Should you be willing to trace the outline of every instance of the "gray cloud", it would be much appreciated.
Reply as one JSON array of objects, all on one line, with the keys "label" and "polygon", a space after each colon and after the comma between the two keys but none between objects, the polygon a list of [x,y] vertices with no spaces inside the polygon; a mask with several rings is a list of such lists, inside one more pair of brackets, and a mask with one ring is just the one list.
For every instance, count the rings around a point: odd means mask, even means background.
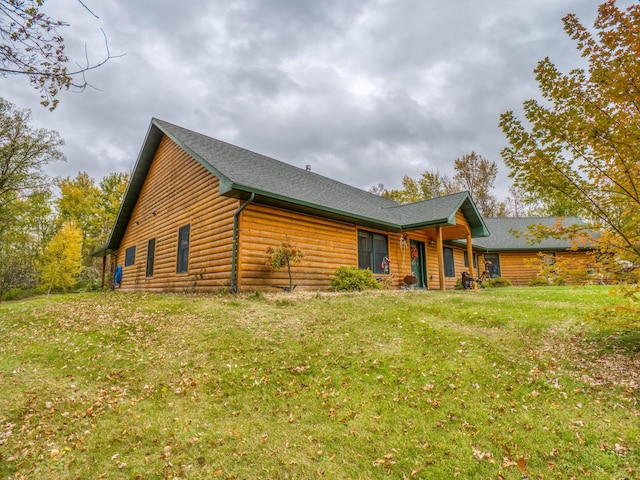
[{"label": "gray cloud", "polygon": [[[49,166],[51,174],[67,176],[85,170],[97,179],[111,172],[132,169],[151,118],[157,117],[299,166],[310,165],[315,172],[364,189],[380,182],[391,188],[399,187],[402,177],[436,169],[451,175],[453,160],[473,150],[499,163],[499,190],[506,195],[507,173],[498,154],[506,142],[498,127],[499,115],[508,110],[519,111],[523,101],[538,95],[532,71],[538,61],[548,55],[563,70],[581,65],[582,61],[563,29],[561,19],[568,12],[576,13],[585,25],[592,25],[599,1],[583,0],[520,2],[500,0],[441,2],[433,0],[391,0],[302,2],[297,0],[182,2],[173,1],[85,0],[86,4],[101,18],[95,19],[76,2],[46,2],[50,14],[72,24],[63,31],[71,57],[84,60],[85,45],[94,64],[105,54],[101,28],[107,33],[112,54],[127,53],[88,73],[87,78],[98,90],[88,89],[83,93],[63,92],[59,109],[51,113],[38,106],[38,96],[22,78],[2,79],[2,96],[20,107],[31,107],[36,125],[59,131],[66,142],[67,163]],[[623,8],[631,4],[629,0],[617,2]]]}]

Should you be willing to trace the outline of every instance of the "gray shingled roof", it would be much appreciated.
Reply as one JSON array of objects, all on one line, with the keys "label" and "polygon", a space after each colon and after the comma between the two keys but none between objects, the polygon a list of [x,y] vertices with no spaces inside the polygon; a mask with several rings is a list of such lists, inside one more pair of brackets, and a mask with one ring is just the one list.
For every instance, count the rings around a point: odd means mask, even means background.
[{"label": "gray shingled roof", "polygon": [[[451,225],[455,223],[455,215],[460,208],[467,219],[472,219],[476,217],[481,218],[467,191],[413,203],[393,206],[388,209],[392,213],[405,230],[409,230],[413,228],[421,228],[431,225],[435,226],[447,224]],[[487,236],[489,233],[483,221],[481,222],[471,223],[472,236]]]},{"label": "gray shingled roof", "polygon": [[235,190],[253,192],[257,194],[292,202],[317,206],[330,210],[347,213],[356,217],[374,217],[382,223],[396,224],[394,216],[385,210],[386,207],[397,206],[395,202],[306,170],[242,148],[206,136],[160,120],[153,121],[174,141],[197,159],[201,160],[218,178]]},{"label": "gray shingled roof", "polygon": [[470,224],[473,236],[487,236],[488,232],[468,192],[464,192],[406,205],[400,205],[395,202],[309,171],[192,131],[158,119],[153,118],[141,150],[111,235],[102,253],[117,249],[127,225],[141,189],[162,137],[166,135],[206,168],[220,180],[220,193],[232,197],[244,199],[254,193],[255,201],[378,228],[388,231],[401,231],[427,227],[453,225],[458,208],[462,210]]},{"label": "gray shingled roof", "polygon": [[[553,226],[557,219],[554,217],[520,217],[518,218],[485,218],[484,221],[490,232],[489,236],[473,241],[474,247],[489,251],[499,251],[552,250],[557,251],[569,249],[572,247],[571,243],[565,240],[559,240],[550,238],[544,239],[538,243],[528,243],[526,238],[522,236],[518,237],[513,232],[518,232],[527,233],[527,227],[536,224],[542,224],[548,226]],[[583,223],[579,218],[568,217],[563,220],[564,225],[582,224]]]}]

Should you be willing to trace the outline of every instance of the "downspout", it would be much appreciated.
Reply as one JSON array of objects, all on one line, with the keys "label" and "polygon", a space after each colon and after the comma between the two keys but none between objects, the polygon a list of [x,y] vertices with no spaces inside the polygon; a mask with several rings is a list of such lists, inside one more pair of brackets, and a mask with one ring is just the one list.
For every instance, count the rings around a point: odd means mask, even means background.
[{"label": "downspout", "polygon": [[237,210],[234,215],[233,231],[232,254],[231,279],[231,292],[235,294],[237,291],[237,266],[237,254],[238,232],[239,214],[255,199],[255,192],[251,192],[249,199],[242,204]]}]

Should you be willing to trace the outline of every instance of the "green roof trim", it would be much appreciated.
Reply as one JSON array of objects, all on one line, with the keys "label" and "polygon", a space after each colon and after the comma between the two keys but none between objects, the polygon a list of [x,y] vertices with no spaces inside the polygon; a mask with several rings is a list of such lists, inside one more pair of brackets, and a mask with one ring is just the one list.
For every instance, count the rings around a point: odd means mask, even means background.
[{"label": "green roof trim", "polygon": [[118,249],[134,208],[150,167],[152,161],[162,138],[163,134],[152,122],[148,129],[147,133],[131,175],[113,227],[106,244],[101,248],[90,254],[96,257],[102,257]]},{"label": "green roof trim", "polygon": [[100,250],[101,254],[118,249],[140,192],[163,135],[168,137],[219,180],[220,184],[219,194],[234,198],[246,199],[253,193],[257,202],[387,231],[397,232],[430,227],[456,225],[455,214],[460,208],[471,226],[472,236],[485,236],[489,233],[468,192],[463,192],[405,205],[400,205],[393,201],[309,171],[154,118],[151,122],[130,179],[118,216],[106,245]]}]

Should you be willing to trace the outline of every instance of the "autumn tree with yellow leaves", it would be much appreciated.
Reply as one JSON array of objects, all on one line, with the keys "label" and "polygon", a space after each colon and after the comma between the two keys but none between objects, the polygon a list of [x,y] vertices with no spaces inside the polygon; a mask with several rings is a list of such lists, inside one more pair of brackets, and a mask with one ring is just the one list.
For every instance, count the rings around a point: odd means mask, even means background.
[{"label": "autumn tree with yellow leaves", "polygon": [[612,0],[601,4],[592,30],[587,29],[574,14],[563,17],[565,31],[574,40],[581,55],[588,63],[588,69],[577,68],[563,74],[548,57],[539,62],[535,71],[542,101],[532,99],[524,102],[524,122],[510,111],[501,116],[500,125],[509,142],[502,155],[516,186],[529,196],[543,202],[549,212],[558,216],[573,215],[583,218],[587,223],[547,233],[569,237],[584,236],[585,232],[602,232],[600,236],[589,239],[603,254],[602,258],[613,259],[611,265],[640,266],[640,4],[636,3],[621,11]]},{"label": "autumn tree with yellow leaves", "polygon": [[36,265],[40,273],[40,287],[49,294],[53,289],[66,290],[76,285],[78,277],[82,270],[82,232],[73,221],[66,221],[57,234],[49,241],[43,254],[38,260]]}]

